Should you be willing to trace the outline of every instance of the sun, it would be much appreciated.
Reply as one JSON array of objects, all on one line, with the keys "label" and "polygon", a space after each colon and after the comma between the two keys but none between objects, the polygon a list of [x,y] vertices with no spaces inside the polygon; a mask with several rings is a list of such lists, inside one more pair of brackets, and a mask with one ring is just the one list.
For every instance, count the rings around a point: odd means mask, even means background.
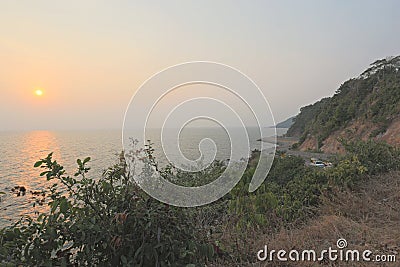
[{"label": "sun", "polygon": [[43,91],[41,89],[37,89],[36,91],[35,89],[35,95],[38,96],[42,96],[43,95]]}]

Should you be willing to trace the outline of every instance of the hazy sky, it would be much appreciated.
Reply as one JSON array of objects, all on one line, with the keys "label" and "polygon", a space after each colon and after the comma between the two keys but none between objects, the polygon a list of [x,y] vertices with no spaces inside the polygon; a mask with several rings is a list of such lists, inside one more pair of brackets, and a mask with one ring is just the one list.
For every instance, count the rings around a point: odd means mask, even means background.
[{"label": "hazy sky", "polygon": [[[117,129],[121,127],[125,109],[133,93],[150,76],[166,67],[183,62],[197,60],[217,61],[238,68],[252,78],[261,88],[271,105],[276,120],[280,121],[298,113],[300,107],[332,94],[342,82],[359,74],[377,59],[400,54],[400,1],[178,1],[10,1],[2,0],[0,7],[0,130],[37,129],[50,129],[110,128]],[[42,97],[35,96],[33,91],[40,87],[44,92]]]}]

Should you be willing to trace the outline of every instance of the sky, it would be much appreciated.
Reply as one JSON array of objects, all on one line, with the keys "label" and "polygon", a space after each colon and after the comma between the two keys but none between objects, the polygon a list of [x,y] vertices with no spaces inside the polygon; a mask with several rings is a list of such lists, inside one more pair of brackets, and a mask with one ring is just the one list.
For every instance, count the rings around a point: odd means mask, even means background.
[{"label": "sky", "polygon": [[[172,65],[197,60],[219,62],[238,69],[250,77],[260,88],[269,102],[276,121],[281,121],[298,113],[300,108],[332,94],[347,79],[357,76],[377,59],[400,54],[400,26],[400,1],[181,1],[14,1],[2,0],[0,4],[0,131],[28,130],[93,129],[120,129],[129,100],[142,83],[154,74]],[[189,95],[181,92],[171,96],[170,104],[179,102]],[[33,93],[39,88],[44,92],[40,98]],[[217,96],[224,97],[224,93],[214,90]],[[214,92],[208,88],[207,93]]]}]

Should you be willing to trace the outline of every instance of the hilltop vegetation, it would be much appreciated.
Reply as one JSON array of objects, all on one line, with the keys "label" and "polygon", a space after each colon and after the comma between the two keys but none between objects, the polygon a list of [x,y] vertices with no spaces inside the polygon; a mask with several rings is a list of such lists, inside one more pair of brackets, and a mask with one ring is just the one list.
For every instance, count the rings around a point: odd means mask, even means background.
[{"label": "hilltop vegetation", "polygon": [[400,145],[400,56],[379,60],[373,63],[369,69],[362,73],[359,77],[351,79],[342,84],[332,97],[322,99],[314,104],[301,108],[300,113],[296,116],[295,121],[291,128],[287,131],[287,136],[296,136],[300,138],[300,149],[322,150],[326,152],[343,152],[344,148],[337,139],[341,137],[352,140],[359,139],[366,140],[370,138],[381,139],[393,145]]}]

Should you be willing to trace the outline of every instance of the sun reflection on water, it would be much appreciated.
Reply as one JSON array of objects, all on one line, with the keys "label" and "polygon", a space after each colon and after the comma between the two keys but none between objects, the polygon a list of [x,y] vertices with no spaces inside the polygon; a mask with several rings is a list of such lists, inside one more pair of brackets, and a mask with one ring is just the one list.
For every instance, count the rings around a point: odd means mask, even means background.
[{"label": "sun reflection on water", "polygon": [[[53,151],[57,159],[61,159],[60,147],[57,139],[55,133],[48,131],[34,131],[30,132],[22,133],[14,135],[13,142],[2,142],[5,154],[3,156],[9,164],[2,171],[0,184],[2,189],[4,188],[8,191],[2,201],[8,204],[2,207],[2,215],[0,219],[0,224],[4,224],[7,221],[15,221],[24,215],[35,216],[35,212],[40,212],[47,209],[47,204],[42,205],[34,204],[38,196],[31,193],[45,190],[50,183],[43,177],[38,176],[41,170],[33,167],[34,163],[41,158],[45,157],[49,153]],[[21,187],[26,191],[22,194]],[[9,174],[14,172],[14,176]]]}]

